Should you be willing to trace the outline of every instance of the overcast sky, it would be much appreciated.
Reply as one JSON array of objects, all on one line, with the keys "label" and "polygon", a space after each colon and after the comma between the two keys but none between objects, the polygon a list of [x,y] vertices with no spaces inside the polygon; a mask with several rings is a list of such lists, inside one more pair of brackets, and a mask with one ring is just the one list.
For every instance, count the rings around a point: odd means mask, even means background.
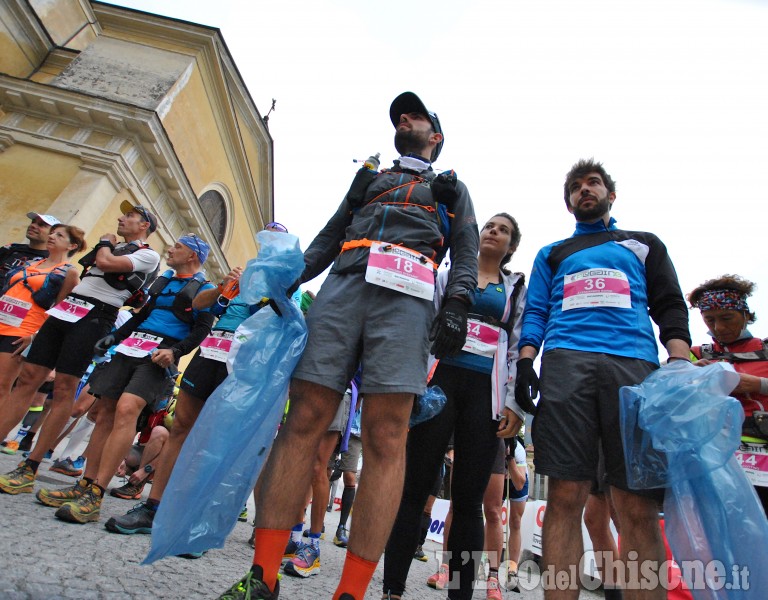
[{"label": "overcast sky", "polygon": [[[511,266],[528,274],[538,248],[570,235],[575,225],[562,200],[563,175],[579,157],[596,157],[618,183],[613,215],[621,228],[653,231],[666,243],[686,293],[705,280],[726,273],[739,273],[761,286],[749,303],[760,319],[751,329],[756,336],[768,337],[768,262],[765,248],[768,150],[768,3],[756,0],[537,0],[392,1],[304,0],[120,0],[117,4],[219,28],[260,112],[266,114],[274,97],[278,103],[268,122],[275,146],[275,218],[299,236],[304,249],[337,208],[358,166],[353,161],[381,151],[383,167],[396,158],[388,107],[401,91],[412,90],[440,117],[446,139],[436,170],[454,169],[470,190],[479,222],[502,210],[516,216],[524,237]],[[691,329],[695,344],[709,341],[697,310],[692,312]],[[305,287],[317,291],[320,277]]]}]

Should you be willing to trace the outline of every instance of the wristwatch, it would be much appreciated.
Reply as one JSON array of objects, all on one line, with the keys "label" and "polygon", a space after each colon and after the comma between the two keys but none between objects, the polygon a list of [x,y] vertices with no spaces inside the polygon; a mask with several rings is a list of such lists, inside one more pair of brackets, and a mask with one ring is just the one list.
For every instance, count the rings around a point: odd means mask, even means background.
[{"label": "wristwatch", "polygon": [[150,474],[153,472],[154,472],[154,468],[151,464],[147,464],[144,468],[145,473]]}]

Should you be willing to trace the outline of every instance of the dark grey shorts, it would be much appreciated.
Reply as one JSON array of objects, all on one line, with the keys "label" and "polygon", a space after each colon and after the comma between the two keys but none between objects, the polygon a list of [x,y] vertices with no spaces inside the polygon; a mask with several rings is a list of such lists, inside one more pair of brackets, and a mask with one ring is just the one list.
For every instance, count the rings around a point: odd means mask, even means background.
[{"label": "dark grey shorts", "polygon": [[118,400],[123,393],[133,394],[141,398],[154,410],[173,393],[174,381],[168,377],[165,370],[152,363],[150,357],[136,358],[116,353],[110,362],[99,366],[90,377],[90,392],[96,396]]},{"label": "dark grey shorts", "polygon": [[620,489],[640,493],[627,486],[619,416],[619,389],[623,386],[639,384],[658,367],[647,361],[607,354],[555,349],[545,353],[542,358],[540,390],[541,398],[533,424],[534,460],[536,472],[558,479],[577,481],[592,481],[596,479],[599,459],[598,446],[602,444],[605,463],[605,479],[607,483]]},{"label": "dark grey shorts", "polygon": [[364,274],[328,275],[307,315],[308,341],[302,357],[293,374],[293,378],[309,381],[344,393],[361,361],[363,366],[361,394],[398,393],[422,394],[426,388],[427,362],[429,351],[428,333],[435,314],[433,302],[417,298],[365,282]]},{"label": "dark grey shorts", "polygon": [[360,438],[352,435],[350,435],[348,442],[348,450],[341,455],[341,460],[339,466],[339,470],[343,472],[357,472],[360,457],[362,449],[362,442]]}]

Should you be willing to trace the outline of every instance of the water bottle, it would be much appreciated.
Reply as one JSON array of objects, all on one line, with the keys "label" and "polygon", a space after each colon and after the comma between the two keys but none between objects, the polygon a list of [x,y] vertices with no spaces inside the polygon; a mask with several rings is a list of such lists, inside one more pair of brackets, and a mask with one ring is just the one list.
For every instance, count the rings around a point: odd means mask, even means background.
[{"label": "water bottle", "polygon": [[369,157],[358,171],[351,185],[346,197],[351,207],[356,210],[364,205],[366,190],[378,173],[378,168],[380,163],[379,159],[380,153],[377,153]]}]

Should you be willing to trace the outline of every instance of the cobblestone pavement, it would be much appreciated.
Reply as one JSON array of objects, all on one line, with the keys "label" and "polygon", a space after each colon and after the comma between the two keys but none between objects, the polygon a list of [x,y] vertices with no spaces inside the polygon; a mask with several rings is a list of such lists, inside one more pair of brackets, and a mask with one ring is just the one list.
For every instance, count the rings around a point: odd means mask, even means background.
[{"label": "cobblestone pavement", "polygon": [[[33,494],[9,495],[0,493],[0,598],[7,600],[101,599],[118,600],[161,598],[166,599],[208,599],[217,597],[244,574],[251,564],[252,550],[247,542],[251,529],[248,523],[238,523],[222,549],[213,549],[200,559],[166,558],[148,566],[140,565],[149,548],[150,537],[146,535],[121,536],[107,532],[103,525],[109,517],[124,514],[135,502],[105,497],[99,522],[80,525],[66,523],[53,517],[54,510],[38,503]],[[338,522],[338,512],[333,512],[326,515],[327,539],[321,542],[322,569],[319,575],[306,579],[283,576],[281,583],[281,599],[330,599],[335,589],[346,552],[332,544],[333,533]],[[409,588],[404,598],[418,600],[443,600],[447,594],[426,587],[425,580],[436,568],[435,552],[439,546],[429,540],[425,549],[432,558],[428,563],[414,561],[409,575]],[[50,462],[41,464],[36,488],[72,485],[73,479],[49,471]],[[365,600],[380,599],[383,560],[379,565]],[[521,593],[503,592],[506,600],[543,599],[541,589]],[[0,474],[12,470],[21,458],[0,453]],[[582,592],[582,598],[601,598],[603,594]],[[484,598],[484,592],[477,590],[474,598]],[[121,480],[115,479],[112,484],[121,485]],[[252,504],[248,512],[253,516]]]}]

